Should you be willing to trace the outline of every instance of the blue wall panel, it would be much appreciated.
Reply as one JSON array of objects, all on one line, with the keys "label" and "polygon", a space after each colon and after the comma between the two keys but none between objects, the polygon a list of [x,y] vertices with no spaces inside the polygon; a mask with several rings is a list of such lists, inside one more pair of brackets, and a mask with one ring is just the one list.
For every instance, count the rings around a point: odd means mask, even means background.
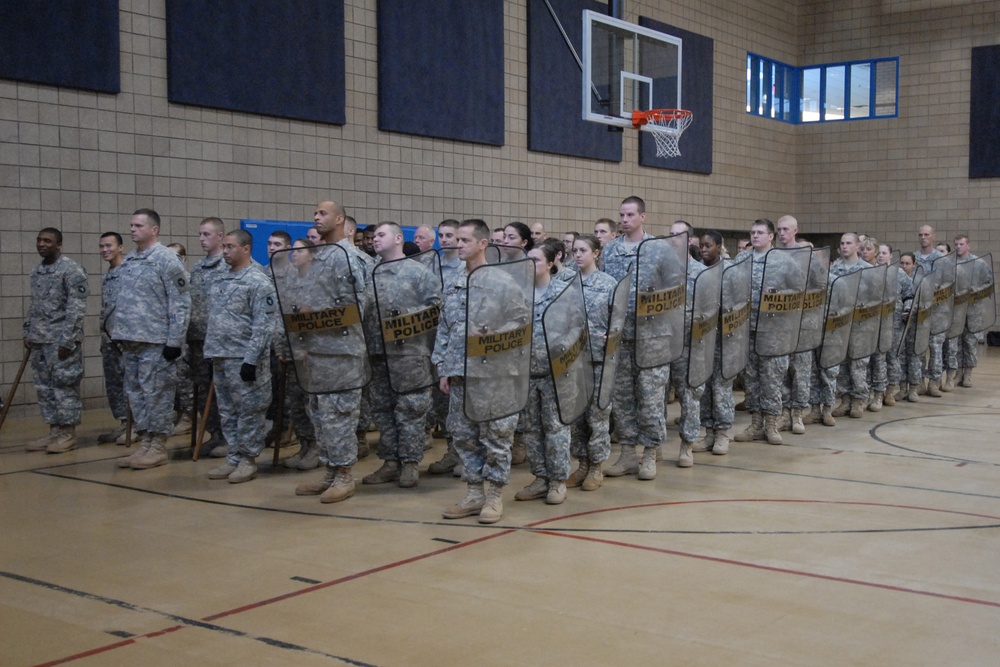
[{"label": "blue wall panel", "polygon": [[1000,178],[1000,45],[972,48],[972,54],[969,139],[970,143],[969,166],[969,178]]}]

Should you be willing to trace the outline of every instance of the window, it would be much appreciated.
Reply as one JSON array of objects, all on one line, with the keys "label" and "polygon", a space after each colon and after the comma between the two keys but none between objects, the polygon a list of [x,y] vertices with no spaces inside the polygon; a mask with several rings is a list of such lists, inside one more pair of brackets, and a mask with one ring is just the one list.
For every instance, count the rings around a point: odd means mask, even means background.
[{"label": "window", "polygon": [[804,66],[799,68],[753,54],[747,53],[747,113],[793,123],[807,123],[896,117],[898,112],[898,58],[890,58]]}]

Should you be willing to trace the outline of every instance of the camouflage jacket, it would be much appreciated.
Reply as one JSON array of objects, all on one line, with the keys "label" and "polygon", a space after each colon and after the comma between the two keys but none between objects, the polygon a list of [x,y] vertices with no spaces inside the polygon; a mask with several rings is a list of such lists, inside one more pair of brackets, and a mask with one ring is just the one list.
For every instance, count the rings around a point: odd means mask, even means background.
[{"label": "camouflage jacket", "polygon": [[111,341],[110,333],[113,329],[115,310],[121,284],[121,263],[116,267],[109,267],[107,272],[102,277],[102,289],[100,322],[102,343],[107,343]]},{"label": "camouflage jacket", "polygon": [[210,295],[215,285],[229,272],[229,268],[221,253],[201,258],[192,268],[190,274],[190,288],[191,306],[189,323],[187,333],[187,341],[203,341],[206,337],[209,314],[209,305]]},{"label": "camouflage jacket", "polygon": [[531,351],[530,373],[533,377],[550,375],[549,359],[542,319],[546,309],[553,301],[567,286],[565,282],[552,278],[547,286],[541,289],[536,288],[534,292],[533,317]]},{"label": "camouflage jacket", "polygon": [[[374,288],[375,306],[371,317],[365,320],[365,329],[369,344],[369,355],[386,354],[385,337],[392,341],[392,355],[430,357],[436,327],[431,324],[438,319],[441,300],[441,285],[439,277],[418,261],[409,258],[387,262],[380,262],[373,267],[369,279]],[[410,318],[406,316],[421,313]]]},{"label": "camouflage jacket", "polygon": [[603,363],[605,343],[605,336],[608,331],[612,298],[617,284],[616,280],[603,271],[595,271],[590,274],[582,277],[584,297],[590,338],[591,351],[595,363]]},{"label": "camouflage jacket", "polygon": [[143,251],[134,250],[127,255],[121,267],[121,281],[119,296],[115,309],[114,327],[111,331],[112,340],[162,344],[172,347],[182,347],[188,325],[190,309],[189,278],[184,266],[174,252],[157,242]]},{"label": "camouflage jacket", "polygon": [[23,336],[32,344],[56,344],[70,350],[83,340],[83,320],[86,309],[86,299],[89,294],[88,275],[81,266],[63,254],[52,264],[39,263],[33,270],[30,277],[31,289],[31,299],[27,316],[23,326]]},{"label": "camouflage jacket", "polygon": [[204,351],[205,358],[242,358],[244,364],[258,365],[267,357],[274,328],[274,313],[276,309],[275,293],[272,281],[257,268],[251,265],[237,271],[228,271],[212,284],[208,302],[209,309]]}]

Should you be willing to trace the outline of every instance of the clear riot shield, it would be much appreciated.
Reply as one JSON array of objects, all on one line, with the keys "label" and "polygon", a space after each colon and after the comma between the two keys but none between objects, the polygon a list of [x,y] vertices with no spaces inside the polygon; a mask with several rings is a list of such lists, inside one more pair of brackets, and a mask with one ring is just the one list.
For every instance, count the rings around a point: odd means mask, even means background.
[{"label": "clear riot shield", "polygon": [[836,277],[830,287],[824,327],[823,339],[819,356],[819,366],[825,370],[839,365],[847,358],[850,335],[861,277],[861,271]]},{"label": "clear riot shield", "polygon": [[669,364],[683,353],[686,295],[687,261],[688,257],[687,232],[681,234],[646,239],[639,246],[636,259],[637,271],[635,290],[635,362],[638,368],[653,368]]},{"label": "clear riot shield", "polygon": [[499,264],[524,259],[527,255],[526,251],[521,247],[515,246],[499,245],[490,243],[485,250],[485,256],[487,264]]},{"label": "clear riot shield", "polygon": [[954,304],[956,269],[955,253],[951,253],[935,260],[932,265],[932,271],[927,277],[933,280],[935,286],[931,313],[930,334],[935,335],[947,332],[951,326],[952,313]]},{"label": "clear riot shield", "polygon": [[996,321],[996,304],[994,284],[993,263],[991,254],[987,254],[972,261],[974,266],[971,272],[970,289],[966,321],[966,328],[972,333],[979,333],[992,327]]},{"label": "clear riot shield", "polygon": [[621,352],[619,345],[625,325],[632,281],[632,275],[629,271],[618,283],[612,296],[607,335],[604,351],[604,362],[601,371],[600,383],[596,397],[598,408],[604,410],[611,406],[612,402],[616,370]]},{"label": "clear riot shield", "polygon": [[760,303],[756,323],[755,352],[762,357],[774,357],[792,354],[797,350],[802,314],[802,309],[808,278],[812,249],[808,247],[793,248],[773,248],[766,254],[763,272]]},{"label": "clear riot shield", "polygon": [[562,292],[549,304],[542,316],[542,324],[556,396],[560,422],[570,426],[586,412],[594,393],[594,378],[593,363],[581,274],[577,273]]},{"label": "clear riot shield", "polygon": [[959,262],[956,255],[956,266],[952,316],[950,325],[946,335],[947,338],[953,338],[961,335],[965,329],[971,289],[971,283],[974,266],[974,261]]},{"label": "clear riot shield", "polygon": [[527,403],[530,369],[534,290],[534,262],[523,260],[480,266],[469,274],[466,303],[466,349],[464,411],[469,420],[481,423],[518,413]]},{"label": "clear riot shield", "polygon": [[880,316],[880,325],[877,352],[881,354],[886,354],[891,350],[894,338],[895,313],[899,295],[899,281],[898,277],[899,267],[899,250],[893,252],[886,271],[885,285]]},{"label": "clear riot shield", "polygon": [[285,263],[284,253],[291,267],[281,279],[276,276],[276,287],[282,319],[298,381],[304,392],[315,394],[339,392],[360,388],[367,384],[371,376],[361,312],[355,291],[356,276],[351,271],[351,261],[345,249],[335,243],[316,247],[287,249],[273,254],[272,259],[279,258],[279,266]]},{"label": "clear riot shield", "polygon": [[750,322],[752,307],[752,263],[751,256],[748,252],[743,259],[732,263],[724,268],[722,279],[722,293],[720,315],[720,326],[722,366],[721,373],[724,380],[735,378],[747,365],[749,356]]},{"label": "clear riot shield", "polygon": [[913,344],[913,353],[918,356],[924,354],[929,346],[931,313],[933,306],[935,283],[930,274],[924,274],[921,267],[917,267],[914,271],[913,279],[914,285],[914,294],[911,307],[900,346],[901,349],[912,336]]},{"label": "clear riot shield", "polygon": [[795,352],[800,353],[813,350],[819,347],[822,343],[826,301],[828,293],[830,257],[830,251],[829,247],[813,249],[811,256],[805,296],[803,302],[799,336]]},{"label": "clear riot shield", "polygon": [[694,287],[692,317],[690,328],[690,339],[687,382],[689,386],[697,387],[707,382],[713,374],[721,302],[722,282],[724,265],[721,261],[716,264],[703,270],[696,278]]},{"label": "clear riot shield", "polygon": [[860,270],[861,277],[858,290],[854,316],[852,321],[848,351],[849,358],[853,360],[866,358],[877,352],[881,317],[888,265],[878,265]]},{"label": "clear riot shield", "polygon": [[387,368],[390,388],[397,393],[408,393],[434,385],[435,379],[430,357],[433,350],[440,313],[441,295],[440,262],[437,254],[434,250],[395,260],[378,262],[372,270],[372,280],[380,341]]}]

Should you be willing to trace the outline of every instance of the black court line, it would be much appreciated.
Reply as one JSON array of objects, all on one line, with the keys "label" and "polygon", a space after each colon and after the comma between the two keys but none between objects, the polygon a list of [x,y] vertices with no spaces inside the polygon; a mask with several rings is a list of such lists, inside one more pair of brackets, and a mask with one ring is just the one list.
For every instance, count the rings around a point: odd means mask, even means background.
[{"label": "black court line", "polygon": [[973,412],[969,413],[951,413],[920,415],[885,421],[875,425],[869,431],[869,435],[876,441],[899,450],[934,458],[964,463],[972,463],[997,467],[1000,463],[996,463],[926,451],[902,445],[885,439],[878,435],[877,431],[884,426],[918,420],[947,417],[990,416],[996,417],[996,413]]}]

